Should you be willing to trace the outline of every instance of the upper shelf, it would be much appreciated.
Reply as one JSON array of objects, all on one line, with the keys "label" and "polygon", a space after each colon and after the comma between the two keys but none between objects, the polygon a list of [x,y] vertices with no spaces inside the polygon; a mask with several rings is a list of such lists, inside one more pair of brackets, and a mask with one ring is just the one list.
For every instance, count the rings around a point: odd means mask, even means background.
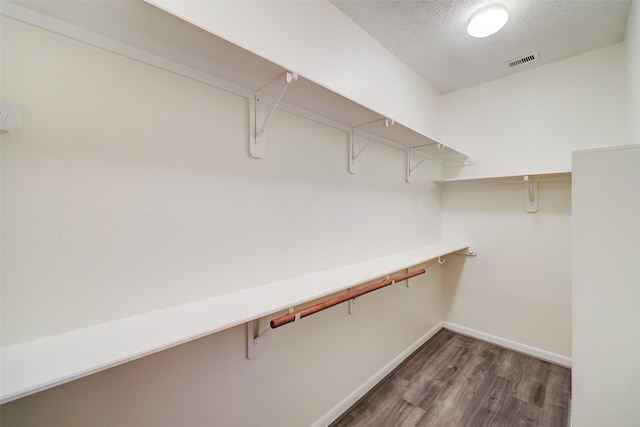
[{"label": "upper shelf", "polygon": [[2,372],[0,403],[5,403],[142,357],[297,305],[341,291],[448,254],[466,249],[469,245],[440,243],[366,261],[234,292],[169,308],[13,345],[2,347],[0,354]]},{"label": "upper shelf", "polygon": [[[288,70],[145,2],[72,2],[58,1],[36,2],[9,2],[5,0],[1,3],[3,14],[135,59],[248,98],[270,81]],[[379,114],[301,76],[286,91],[279,108],[311,118],[347,131],[359,127],[361,137],[375,133],[375,125],[362,126],[386,118]],[[464,165],[470,162],[468,156],[433,138],[411,129],[396,121],[394,126],[383,129],[374,140],[405,151],[439,160],[448,165]],[[265,96],[275,98],[276,92],[266,87]]]}]

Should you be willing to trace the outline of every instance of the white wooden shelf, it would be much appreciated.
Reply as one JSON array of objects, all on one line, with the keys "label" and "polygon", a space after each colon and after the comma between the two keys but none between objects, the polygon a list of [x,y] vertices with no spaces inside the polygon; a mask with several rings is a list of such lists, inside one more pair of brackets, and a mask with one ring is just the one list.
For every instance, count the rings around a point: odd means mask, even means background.
[{"label": "white wooden shelf", "polygon": [[524,174],[520,175],[498,176],[471,178],[449,179],[435,181],[435,184],[445,185],[446,186],[456,184],[481,185],[492,184],[490,185],[503,184],[523,184],[524,194],[524,207],[526,212],[530,213],[534,213],[538,212],[538,183],[542,182],[569,181],[571,178],[571,172],[554,172],[552,173]]},{"label": "white wooden shelf", "polygon": [[571,180],[571,171],[562,171],[560,172],[553,172],[537,173],[513,175],[476,177],[472,178],[460,178],[437,180],[434,182],[437,184],[447,185],[451,184],[472,183],[492,183],[497,184],[504,183],[523,182],[525,176],[528,176],[540,182],[562,181]]},{"label": "white wooden shelf", "polygon": [[1,368],[0,403],[5,403],[175,346],[183,343],[341,291],[448,254],[466,249],[469,245],[440,243],[354,264],[239,291],[165,309],[4,347],[0,349]]},{"label": "white wooden shelf", "polygon": [[[253,100],[256,92],[279,75],[291,70],[286,69],[144,2],[24,2],[19,5],[5,0],[2,4],[2,14],[137,60]],[[386,117],[300,76],[287,90],[277,108],[350,132],[357,127],[359,136],[376,133],[377,123]],[[420,156],[439,160],[444,164],[458,166],[473,163],[468,156],[429,136],[411,129],[396,120],[395,124],[381,132],[374,141]],[[265,104],[273,105],[278,89],[267,86],[262,92]]]}]

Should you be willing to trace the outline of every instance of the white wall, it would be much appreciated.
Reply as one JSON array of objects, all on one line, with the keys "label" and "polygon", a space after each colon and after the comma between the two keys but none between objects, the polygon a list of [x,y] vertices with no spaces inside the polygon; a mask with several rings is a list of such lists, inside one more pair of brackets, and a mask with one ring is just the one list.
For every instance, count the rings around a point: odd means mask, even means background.
[{"label": "white wall", "polygon": [[437,163],[419,167],[417,182],[406,185],[403,153],[373,143],[361,157],[359,175],[347,173],[347,134],[279,111],[269,129],[269,156],[261,161],[247,155],[247,100],[159,70],[7,19],[3,31],[3,95],[24,105],[22,130],[3,135],[3,305],[3,341],[10,343],[293,276],[428,244],[441,239],[438,196],[428,191],[430,175],[440,173]]},{"label": "white wall", "polygon": [[628,114],[629,136],[630,143],[640,144],[640,3],[636,0],[632,4],[627,24],[625,35],[625,43],[627,70]]},{"label": "white wall", "polygon": [[461,183],[446,185],[443,190],[443,228],[446,239],[463,239],[479,247],[479,256],[470,258],[448,257],[447,262],[464,263],[464,268],[457,267],[445,270],[450,310],[446,318],[448,322],[561,356],[571,357],[571,181],[566,180],[538,183],[539,209],[537,213],[526,213],[524,207],[524,183],[502,182]]},{"label": "white wall", "polygon": [[623,44],[618,44],[469,88],[446,94],[442,97],[443,115],[443,139],[475,159],[478,164],[461,168],[447,168],[445,174],[447,178],[529,174],[546,172],[569,171],[571,167],[571,153],[576,150],[606,146],[613,146],[627,143],[626,110],[625,50]]},{"label": "white wall", "polygon": [[440,94],[414,71],[383,47],[332,4],[328,1],[218,1],[214,2],[147,0],[214,34],[295,72],[314,82],[419,132],[435,138],[440,138]]},{"label": "white wall", "polygon": [[640,257],[640,165],[640,144],[616,149],[580,151],[573,155],[573,322],[573,395],[572,416],[574,425],[587,427],[608,425],[625,426],[640,426],[640,281],[640,268],[638,264]]},{"label": "white wall", "polygon": [[[414,183],[406,184],[404,153],[373,143],[360,158],[358,175],[348,174],[346,133],[279,111],[268,126],[269,152],[265,160],[250,159],[247,148],[248,116],[246,99],[3,17],[2,22],[2,95],[23,105],[23,128],[2,136],[2,338],[5,345],[238,289],[424,245],[441,239],[441,213],[438,194],[429,191],[431,181],[442,172],[437,164],[427,162],[415,171]],[[244,325],[2,406],[2,426],[21,425],[244,425],[299,426],[315,422],[433,328],[444,317],[442,280],[436,267],[409,289],[399,286],[358,299],[357,314],[349,317],[346,307],[338,307],[267,335],[267,353],[256,361],[247,361]]]},{"label": "white wall", "polygon": [[[562,356],[571,357],[571,184],[566,182],[540,182],[539,187],[539,212],[530,214],[524,211],[524,183],[502,184],[464,184],[448,185],[443,188],[444,240],[463,237],[480,247],[480,256],[467,260],[459,278],[455,271],[446,281],[451,293],[451,309],[447,321]],[[443,137],[471,155],[478,163],[473,166],[445,169],[445,176],[462,178],[519,175],[571,170],[571,154],[575,149],[627,144],[625,61],[625,47],[619,44],[448,94],[443,96]]]}]

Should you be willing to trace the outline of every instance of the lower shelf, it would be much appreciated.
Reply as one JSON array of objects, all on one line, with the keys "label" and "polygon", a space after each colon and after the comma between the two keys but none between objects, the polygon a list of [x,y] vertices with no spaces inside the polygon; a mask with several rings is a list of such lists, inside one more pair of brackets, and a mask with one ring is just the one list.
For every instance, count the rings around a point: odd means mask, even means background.
[{"label": "lower shelf", "polygon": [[6,403],[26,396],[202,337],[337,292],[469,247],[469,245],[440,243],[350,265],[260,286],[119,320],[4,347],[0,351],[2,374],[0,388],[1,392],[0,403]]}]

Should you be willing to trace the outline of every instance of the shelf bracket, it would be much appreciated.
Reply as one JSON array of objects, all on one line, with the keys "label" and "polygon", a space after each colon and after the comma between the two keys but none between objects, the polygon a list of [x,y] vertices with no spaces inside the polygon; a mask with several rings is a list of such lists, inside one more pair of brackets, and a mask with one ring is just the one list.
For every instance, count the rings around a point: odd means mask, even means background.
[{"label": "shelf bracket", "polygon": [[412,164],[412,150],[410,147],[407,151],[406,168],[406,182],[410,183],[411,181],[412,183],[412,172],[420,166],[426,159],[426,157],[423,157],[414,167]]},{"label": "shelf bracket", "polygon": [[269,323],[265,322],[260,319],[255,319],[247,322],[247,357],[250,359],[255,359],[264,353],[265,346],[264,343],[264,336],[269,330]]},{"label": "shelf bracket", "polygon": [[357,158],[367,146],[368,142],[356,155],[355,151],[354,134],[353,128],[349,134],[349,171],[352,175],[358,172],[358,168],[356,160]]},{"label": "shelf bracket", "polygon": [[[355,308],[356,298],[353,298],[349,300],[349,306],[348,304],[349,310],[349,314],[354,314],[355,312]],[[348,290],[348,292],[352,292],[353,290],[353,288],[351,286]]]},{"label": "shelf bracket", "polygon": [[372,136],[372,138],[376,138],[380,134],[383,129],[393,126],[395,124],[394,120],[386,118],[371,122],[352,128],[349,134],[349,172],[353,174],[358,173],[357,160],[358,158],[368,146],[372,139],[368,138],[367,142],[361,149],[356,152],[354,137],[357,129],[370,124],[377,122],[382,122],[376,131]]},{"label": "shelf bracket", "polygon": [[4,131],[9,132],[17,130],[21,127],[21,105],[11,101],[4,98],[0,100],[0,131]]},{"label": "shelf bracket", "polygon": [[528,176],[524,176],[525,190],[525,208],[526,212],[530,213],[534,213],[538,211],[538,182],[534,181],[533,177],[526,175]]},{"label": "shelf bracket", "polygon": [[[297,73],[286,71],[259,89],[254,95],[254,97],[249,99],[249,130],[249,151],[251,156],[255,158],[264,158],[266,155],[266,136],[265,132],[266,126],[278,106],[291,82],[297,81],[298,77]],[[264,96],[261,92],[264,88],[275,82],[279,82],[282,86],[280,92],[275,101],[271,110],[267,116],[266,112]]]}]

